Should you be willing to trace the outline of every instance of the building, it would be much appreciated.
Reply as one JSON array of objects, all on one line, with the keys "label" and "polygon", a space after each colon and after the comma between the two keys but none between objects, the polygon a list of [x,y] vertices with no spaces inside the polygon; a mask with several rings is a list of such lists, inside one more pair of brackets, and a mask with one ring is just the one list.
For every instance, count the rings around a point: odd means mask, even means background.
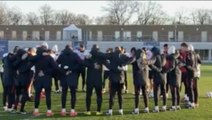
[{"label": "building", "polygon": [[[85,25],[81,26],[76,26],[82,29],[82,38],[83,40],[92,41],[152,41],[152,40],[156,41],[160,41],[169,42],[167,41],[176,42],[212,42],[212,25],[176,25],[178,26],[172,25],[127,25],[123,26],[119,25]],[[50,41],[62,40],[63,28],[67,27],[68,26],[56,25],[9,25],[11,26],[4,25],[0,25],[0,39],[3,40],[52,40]]]},{"label": "building", "polygon": [[[116,45],[122,45],[128,49],[132,46],[140,46],[140,43],[147,41],[160,41],[161,45],[167,42],[170,44],[174,45],[179,48],[180,42],[191,42],[204,61],[208,62],[212,62],[212,25],[176,25],[178,26],[172,25],[127,25],[123,26],[119,25],[85,25],[81,26],[76,26],[82,29],[82,40],[88,42],[88,46],[90,46],[94,43],[98,43],[104,48],[110,47]],[[56,25],[50,25],[52,26],[44,25],[13,25],[9,26],[5,25],[0,25],[0,40],[5,40],[12,41],[8,43],[11,50],[14,45],[23,45],[27,47],[33,45],[37,43],[36,41],[41,41],[46,40],[52,44],[56,43],[62,46],[68,42],[62,42],[63,38],[63,28],[68,26]]]}]

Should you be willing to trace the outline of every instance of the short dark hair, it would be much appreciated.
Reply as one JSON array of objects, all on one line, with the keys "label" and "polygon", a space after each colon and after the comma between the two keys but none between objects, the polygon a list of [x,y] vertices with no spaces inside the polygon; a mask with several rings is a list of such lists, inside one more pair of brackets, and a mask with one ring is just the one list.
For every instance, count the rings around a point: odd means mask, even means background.
[{"label": "short dark hair", "polygon": [[181,42],[181,46],[184,47],[188,47],[188,43],[187,45],[184,41],[182,44]]},{"label": "short dark hair", "polygon": [[163,47],[168,47],[168,44],[164,44]]},{"label": "short dark hair", "polygon": [[145,53],[147,51],[146,47],[143,47],[142,49]]},{"label": "short dark hair", "polygon": [[81,42],[80,47],[80,48],[84,48],[84,46]]},{"label": "short dark hair", "polygon": [[33,50],[32,46],[31,48],[30,46],[27,51],[28,51],[28,52]]}]

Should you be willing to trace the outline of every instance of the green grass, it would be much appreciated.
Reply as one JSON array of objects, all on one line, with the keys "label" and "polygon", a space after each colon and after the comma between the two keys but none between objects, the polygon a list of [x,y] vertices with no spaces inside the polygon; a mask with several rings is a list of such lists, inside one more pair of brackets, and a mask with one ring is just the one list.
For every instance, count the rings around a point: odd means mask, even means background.
[{"label": "green grass", "polygon": [[[55,114],[53,117],[47,118],[46,118],[45,114],[46,108],[45,103],[45,99],[41,100],[40,107],[40,111],[42,115],[38,117],[33,117],[31,113],[28,114],[27,115],[13,114],[6,113],[2,111],[2,99],[0,99],[0,120],[17,120],[22,119],[29,120],[27,119],[48,120],[53,120],[60,119],[64,120],[69,119],[84,120],[82,119],[91,120],[107,120],[105,119],[118,120],[140,119],[147,120],[172,120],[170,119],[179,120],[211,120],[212,118],[212,108],[211,110],[212,104],[212,99],[206,97],[206,92],[211,91],[212,91],[212,82],[211,77],[212,79],[212,72],[211,74],[212,69],[212,65],[204,65],[201,67],[202,71],[202,76],[200,80],[199,81],[199,101],[200,107],[192,110],[190,110],[183,108],[182,110],[174,112],[167,111],[167,112],[143,114],[137,115],[132,115],[131,112],[133,110],[134,106],[134,97],[132,93],[133,91],[132,77],[131,71],[128,72],[129,94],[124,94],[123,97],[124,98],[123,103],[123,107],[125,115],[123,116],[118,115],[118,105],[117,100],[115,100],[114,113],[114,115],[109,117],[104,115],[102,116],[94,116],[96,115],[89,116],[85,116],[82,114],[85,110],[85,93],[79,92],[77,94],[77,102],[76,109],[79,113],[80,111],[79,116],[78,116],[74,118],[70,118],[69,116],[65,117],[60,117],[59,113],[61,109],[60,99],[60,95],[56,94],[52,92],[52,109]],[[102,106],[102,111],[104,111],[105,112],[108,108],[108,95],[107,93],[102,97],[104,98]],[[92,111],[96,111],[96,98],[95,94],[93,94],[91,107]],[[32,112],[33,108],[33,104],[32,102],[28,102],[26,106],[26,110],[29,112]],[[152,110],[154,106],[153,105],[153,99],[149,99],[150,103],[149,106],[151,111]],[[68,96],[67,103],[67,110],[71,109],[70,108],[70,96]],[[140,109],[144,108],[142,99],[141,98],[140,105]],[[0,84],[0,98],[2,98],[2,87]],[[166,106],[170,107],[171,102],[170,98],[168,101],[168,105]],[[183,90],[181,93],[183,93],[184,89]],[[182,107],[184,106],[182,103]]]}]

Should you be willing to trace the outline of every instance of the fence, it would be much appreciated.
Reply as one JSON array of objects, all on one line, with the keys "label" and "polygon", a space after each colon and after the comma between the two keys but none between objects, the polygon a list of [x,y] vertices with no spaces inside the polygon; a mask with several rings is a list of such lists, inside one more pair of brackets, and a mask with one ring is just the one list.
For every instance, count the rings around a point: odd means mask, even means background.
[{"label": "fence", "polygon": [[[100,50],[104,52],[108,48],[113,48],[116,46],[123,46],[129,52],[132,47],[141,48],[147,46],[143,43],[145,42],[133,41],[135,42],[127,41],[87,41],[87,49],[91,49],[92,45],[94,44],[98,44],[100,48]],[[204,62],[212,62],[212,43],[208,42],[188,42],[188,44],[193,44],[193,45],[195,49],[200,55]],[[24,48],[33,47],[37,46],[38,45],[42,44],[43,41],[8,41],[8,50],[11,51],[12,51],[15,46],[19,46]],[[51,48],[56,44],[58,45],[59,51],[63,50],[66,45],[73,43],[70,41],[47,41],[49,48]],[[169,46],[173,45],[174,46],[178,49],[180,48],[180,42],[169,42],[168,41]],[[161,42],[159,44],[160,49],[162,49],[163,45],[168,42]]]},{"label": "fence", "polygon": [[[182,41],[177,39],[179,38],[176,36],[176,39],[174,35],[172,36],[170,36],[162,34],[158,34],[158,36],[154,36],[150,34],[146,35],[141,35],[140,37],[136,35],[124,36],[118,35],[120,36],[110,35],[105,35],[99,36],[95,34],[90,35],[88,34],[84,34],[82,35],[83,41],[133,41],[131,42],[140,41],[152,41],[169,42],[167,41],[174,42],[180,42]],[[36,41],[44,41],[42,40],[51,41],[59,41],[62,39],[62,35],[59,40],[56,35],[52,34],[45,38],[45,35],[41,34],[40,37],[36,38],[34,38],[30,35],[24,38],[22,34],[17,34],[17,35],[12,37],[12,35],[10,34],[4,34],[3,38],[1,35],[0,40],[11,40],[20,41],[24,40],[27,41],[31,40]],[[188,42],[202,42],[201,37],[201,35],[187,35],[185,34],[183,38],[183,41]],[[212,35],[208,35],[206,41],[211,42],[212,40]]]}]

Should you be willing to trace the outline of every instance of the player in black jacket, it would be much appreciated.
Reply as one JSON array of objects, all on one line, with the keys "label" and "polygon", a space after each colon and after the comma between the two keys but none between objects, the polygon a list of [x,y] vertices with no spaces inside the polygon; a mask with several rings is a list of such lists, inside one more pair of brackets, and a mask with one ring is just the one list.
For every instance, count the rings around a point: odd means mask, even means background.
[{"label": "player in black jacket", "polygon": [[16,56],[17,56],[16,60],[17,68],[17,79],[18,89],[17,87],[16,91],[19,91],[17,95],[16,96],[16,101],[14,109],[17,109],[18,103],[19,105],[19,100],[20,96],[22,96],[21,100],[21,104],[20,113],[22,114],[26,114],[26,111],[24,109],[26,101],[29,99],[28,88],[29,84],[30,86],[31,80],[31,69],[32,65],[29,60],[28,58],[23,58],[25,57],[24,54],[28,53],[23,49],[19,49]]},{"label": "player in black jacket", "polygon": [[119,110],[119,114],[123,115],[122,102],[122,93],[124,82],[124,71],[123,66],[129,64],[132,60],[132,58],[130,58],[123,54],[121,54],[121,50],[120,47],[116,47],[114,52],[108,54],[108,58],[110,61],[110,63],[105,67],[108,67],[110,71],[110,80],[111,86],[109,102],[109,109],[107,113],[105,114],[110,115],[112,115],[113,111],[112,112],[113,103],[114,105],[113,100],[114,99],[116,92],[118,96]]},{"label": "player in black jacket", "polygon": [[[4,70],[3,77],[4,78],[3,81],[4,86],[5,90],[4,96],[8,97],[8,104],[7,108],[8,107],[7,111],[10,112],[17,112],[12,108],[12,105],[16,104],[15,103],[15,92],[16,92],[15,88],[16,72],[16,65],[15,63],[16,59],[16,55],[19,48],[20,47],[16,46],[13,51],[13,53],[9,53],[4,59],[3,61],[4,67],[3,65]],[[3,102],[5,102],[4,100]]]},{"label": "player in black jacket", "polygon": [[73,51],[69,45],[67,45],[65,49],[64,49],[60,55],[57,60],[57,62],[60,68],[60,70],[62,73],[62,74],[60,78],[62,87],[62,94],[61,98],[62,104],[61,116],[65,116],[66,114],[66,100],[68,89],[69,88],[70,88],[71,94],[71,107],[70,116],[76,116],[77,114],[76,110],[75,112],[76,98],[76,93],[78,77],[78,71],[79,69],[82,65],[82,61],[76,53],[74,52]]},{"label": "player in black jacket", "polygon": [[48,56],[47,49],[44,47],[41,47],[37,48],[37,55],[30,58],[30,60],[35,67],[35,79],[34,83],[35,89],[35,99],[34,110],[33,115],[35,116],[39,116],[39,109],[38,109],[40,101],[40,94],[43,88],[45,89],[46,98],[46,102],[47,108],[46,116],[53,116],[53,112],[51,110],[51,93],[52,79],[52,75],[54,70],[57,69],[57,65],[53,58],[49,55]]},{"label": "player in black jacket", "polygon": [[86,89],[86,104],[87,112],[84,113],[87,115],[91,115],[90,109],[91,105],[91,98],[93,90],[94,88],[97,98],[97,110],[96,115],[101,115],[102,97],[102,67],[105,60],[94,56],[96,56],[95,54],[101,53],[100,52],[98,46],[94,45],[91,50],[91,53],[93,53],[93,57],[92,55],[89,59],[89,56],[86,57],[84,64],[86,65],[87,69]]}]

